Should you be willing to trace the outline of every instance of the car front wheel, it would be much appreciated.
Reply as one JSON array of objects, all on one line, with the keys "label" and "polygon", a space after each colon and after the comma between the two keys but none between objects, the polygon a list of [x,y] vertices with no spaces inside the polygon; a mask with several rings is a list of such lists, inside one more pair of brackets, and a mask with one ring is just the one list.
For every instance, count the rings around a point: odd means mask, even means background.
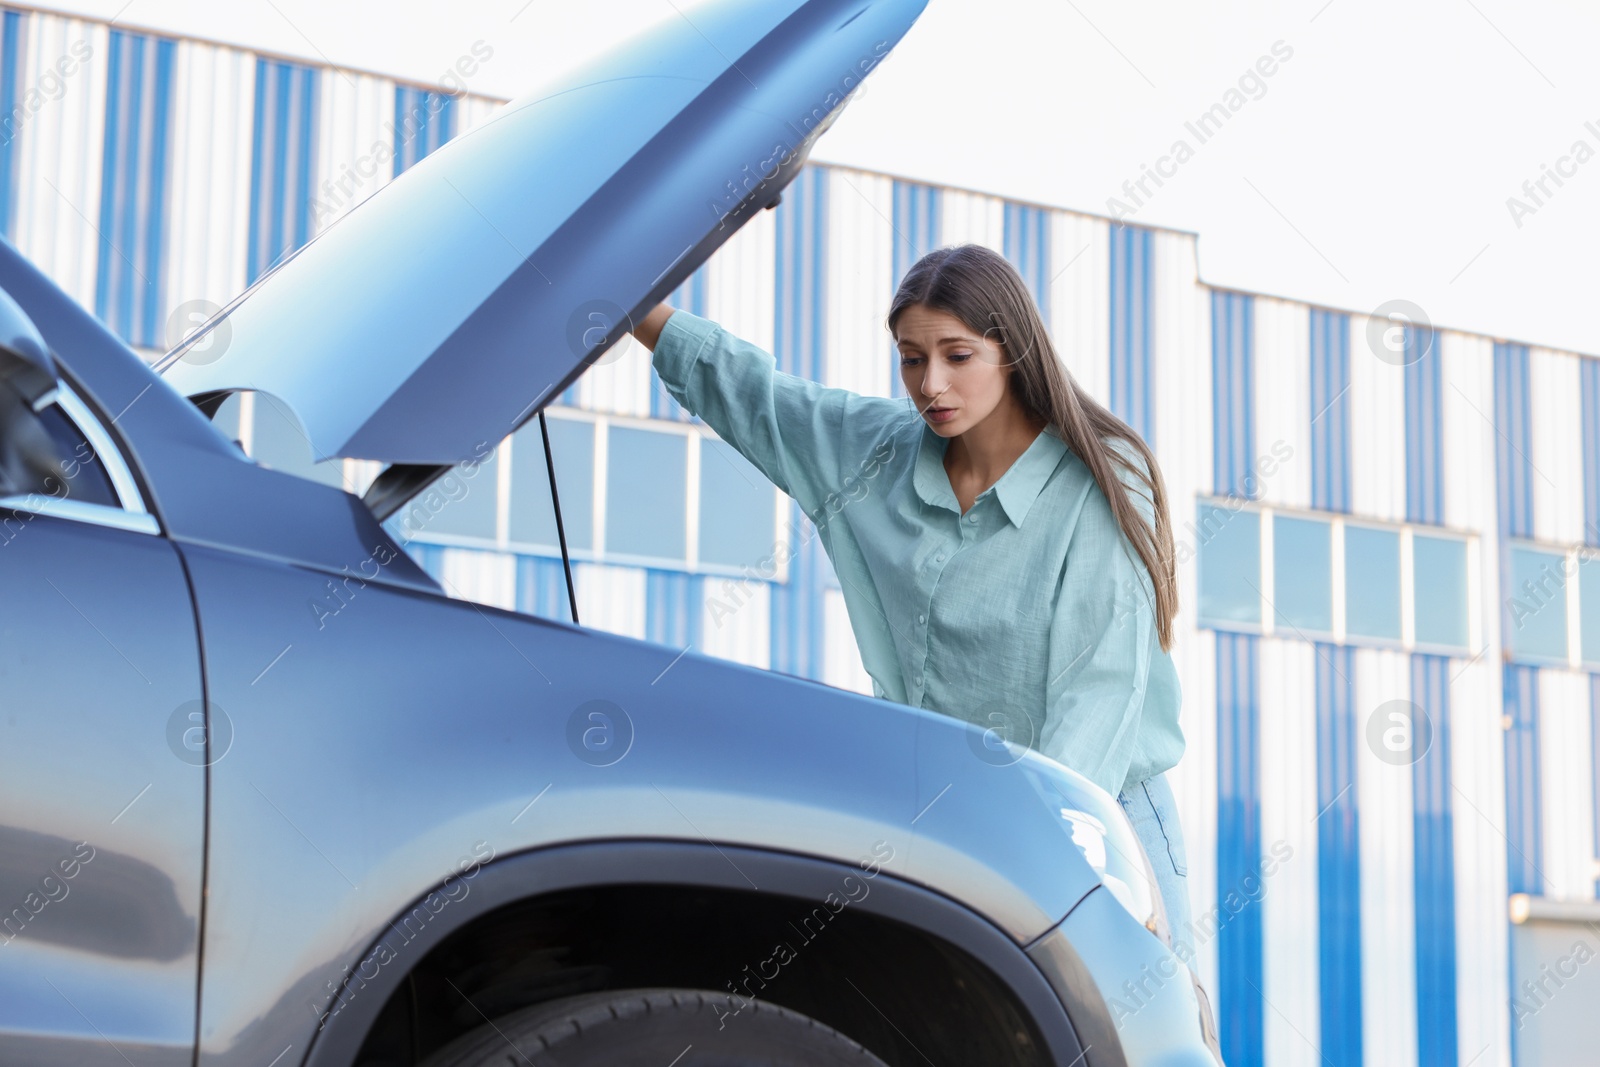
[{"label": "car front wheel", "polygon": [[637,989],[583,994],[548,1002],[513,1012],[464,1035],[428,1057],[424,1067],[494,1067],[559,1065],[563,1067],[765,1067],[885,1067],[883,1061],[845,1036],[805,1015],[759,1000],[744,1001],[706,990]]}]

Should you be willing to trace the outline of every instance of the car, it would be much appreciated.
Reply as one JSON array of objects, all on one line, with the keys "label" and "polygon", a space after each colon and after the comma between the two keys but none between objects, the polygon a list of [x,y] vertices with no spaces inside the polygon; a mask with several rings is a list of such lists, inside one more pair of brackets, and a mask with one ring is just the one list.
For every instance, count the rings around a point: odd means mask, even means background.
[{"label": "car", "polygon": [[[0,242],[0,813],[0,1063],[40,1065],[718,1064],[1171,1065],[1220,1063],[1203,989],[1173,945],[1146,856],[1115,799],[1063,766],[956,718],[645,641],[454,599],[412,559],[383,523],[473,475],[492,444],[530,420],[755,213],[773,205],[848,97],[919,16],[924,0],[722,0],[642,34],[585,69],[527,96],[418,163],[284,261],[153,366],[117,338],[7,242]],[[373,460],[380,471],[362,495],[253,463],[210,419],[239,390],[271,394],[293,411],[318,457]]]}]

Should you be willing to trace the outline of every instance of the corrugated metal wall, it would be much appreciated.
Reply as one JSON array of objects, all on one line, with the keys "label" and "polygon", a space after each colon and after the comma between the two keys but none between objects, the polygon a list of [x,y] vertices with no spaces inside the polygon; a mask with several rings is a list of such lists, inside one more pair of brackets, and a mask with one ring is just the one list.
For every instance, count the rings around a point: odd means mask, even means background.
[{"label": "corrugated metal wall", "polygon": [[[775,353],[781,369],[872,395],[904,396],[883,319],[896,283],[924,251],[968,240],[1005,252],[1031,287],[1073,378],[1147,437],[1162,464],[1174,521],[1182,608],[1177,645],[1188,752],[1171,776],[1183,809],[1195,925],[1184,936],[1218,1007],[1229,1064],[1501,1064],[1510,1060],[1507,893],[1594,899],[1599,848],[1600,568],[1588,568],[1588,546],[1600,545],[1600,365],[1594,359],[1200,285],[1194,237],[839,167],[813,166],[670,298]],[[45,14],[6,10],[0,34],[0,219],[10,240],[147,355],[163,349],[285,255],[445,140],[494,115],[498,100]],[[769,485],[742,492],[739,515],[718,507],[715,437],[667,395],[636,344],[582,377],[549,413],[564,445],[578,608],[585,624],[869,691],[835,576],[807,518]],[[544,458],[535,435],[503,442],[474,502],[417,534],[415,554],[457,596],[561,619],[570,617],[560,559],[523,518],[541,499]],[[619,515],[607,489],[638,432],[672,434],[686,501],[680,548],[619,557]],[[1230,617],[1205,617],[1225,544],[1248,549],[1232,585],[1250,587]],[[246,446],[265,448],[265,406],[247,399],[229,417]],[[1317,546],[1311,600],[1292,574],[1307,543]],[[1372,569],[1381,562],[1396,599],[1369,604]],[[371,465],[346,464],[333,476],[359,486]],[[782,541],[795,548],[788,563],[757,571]]]}]

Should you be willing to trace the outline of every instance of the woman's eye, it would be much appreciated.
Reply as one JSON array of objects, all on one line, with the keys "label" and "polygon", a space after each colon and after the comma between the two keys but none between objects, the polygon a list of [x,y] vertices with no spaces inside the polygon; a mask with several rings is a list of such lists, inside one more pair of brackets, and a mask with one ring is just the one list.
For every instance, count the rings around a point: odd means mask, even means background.
[{"label": "woman's eye", "polygon": [[949,358],[955,362],[960,362],[964,361],[970,357],[972,353],[964,352],[960,352],[958,353],[951,353]]},{"label": "woman's eye", "polygon": [[900,362],[900,366],[905,367],[913,366],[918,361],[917,357],[903,357]]}]

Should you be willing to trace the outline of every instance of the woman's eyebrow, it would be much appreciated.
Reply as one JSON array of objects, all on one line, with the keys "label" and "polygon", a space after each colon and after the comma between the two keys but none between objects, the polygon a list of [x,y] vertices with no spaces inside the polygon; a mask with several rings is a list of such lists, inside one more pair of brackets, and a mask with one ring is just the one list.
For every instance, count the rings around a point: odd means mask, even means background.
[{"label": "woman's eyebrow", "polygon": [[[950,336],[937,339],[936,344],[955,343],[970,344],[975,343],[975,339],[969,336]],[[896,342],[897,347],[904,347],[908,345],[912,347],[921,347],[914,341],[897,339]]]}]

